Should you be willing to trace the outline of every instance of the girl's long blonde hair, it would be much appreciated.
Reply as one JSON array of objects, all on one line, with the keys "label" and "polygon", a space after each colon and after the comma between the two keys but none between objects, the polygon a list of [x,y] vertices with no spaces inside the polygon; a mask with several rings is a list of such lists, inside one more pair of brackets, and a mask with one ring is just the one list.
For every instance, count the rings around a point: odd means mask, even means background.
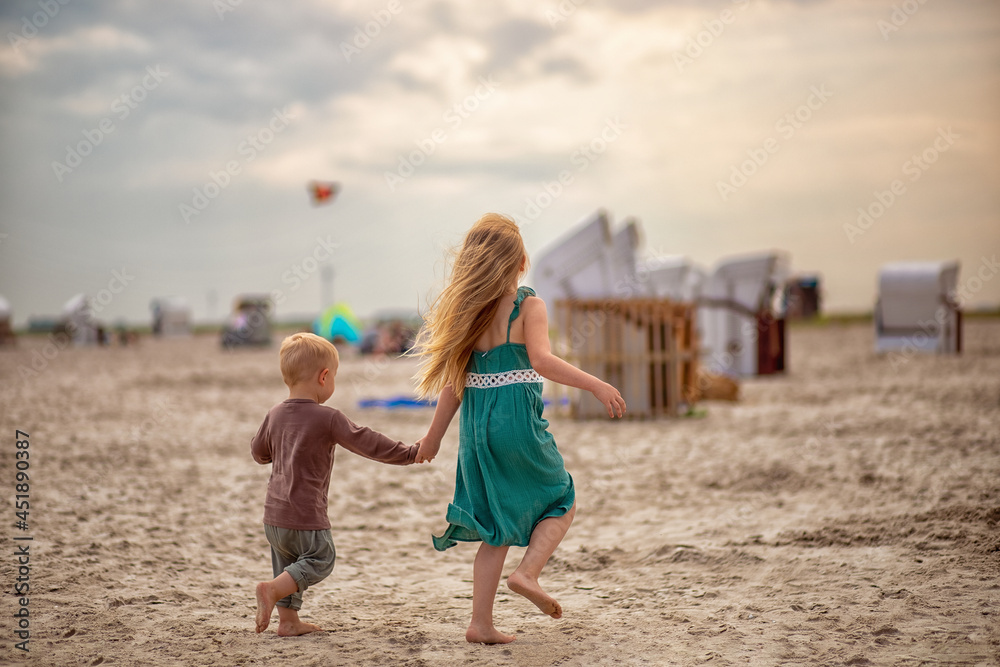
[{"label": "girl's long blonde hair", "polygon": [[526,253],[517,224],[511,219],[497,213],[488,213],[480,218],[468,232],[454,260],[450,282],[432,304],[417,338],[412,354],[427,359],[416,376],[418,382],[417,393],[421,398],[436,395],[449,384],[460,401],[464,392],[466,366],[476,341],[488,329],[503,296],[515,286],[527,268]]}]

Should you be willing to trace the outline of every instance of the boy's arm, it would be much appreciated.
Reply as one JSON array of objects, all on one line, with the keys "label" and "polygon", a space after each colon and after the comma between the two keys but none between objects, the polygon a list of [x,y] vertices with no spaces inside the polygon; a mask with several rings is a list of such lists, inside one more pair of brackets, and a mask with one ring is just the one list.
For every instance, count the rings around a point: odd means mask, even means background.
[{"label": "boy's arm", "polygon": [[460,406],[460,402],[449,383],[440,393],[432,422],[426,435],[416,442],[420,447],[416,462],[431,462],[438,452],[442,439]]},{"label": "boy's arm", "polygon": [[268,431],[269,417],[269,413],[265,418],[258,430],[257,434],[251,439],[251,452],[254,460],[260,464],[267,464],[272,462],[272,454],[270,445],[270,441],[267,435]]},{"label": "boy's arm", "polygon": [[360,426],[356,424],[339,411],[331,408],[333,412],[331,425],[333,438],[336,443],[363,457],[394,465],[406,465],[414,463],[418,449],[417,445],[407,445],[400,441],[396,441],[366,426]]},{"label": "boy's arm", "polygon": [[610,417],[621,417],[626,409],[625,401],[615,387],[570,364],[552,353],[549,340],[547,314],[544,302],[539,297],[526,297],[521,306],[525,318],[524,325],[525,343],[532,368],[543,377],[555,382],[589,391],[604,404]]}]

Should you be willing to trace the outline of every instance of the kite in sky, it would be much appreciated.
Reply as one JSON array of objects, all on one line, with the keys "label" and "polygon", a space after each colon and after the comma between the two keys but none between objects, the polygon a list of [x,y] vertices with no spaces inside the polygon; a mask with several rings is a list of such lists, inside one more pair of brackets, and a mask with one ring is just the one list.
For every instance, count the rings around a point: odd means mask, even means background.
[{"label": "kite in sky", "polygon": [[319,205],[331,203],[339,191],[340,187],[338,183],[325,181],[314,181],[309,182],[307,188],[311,196],[313,205]]}]

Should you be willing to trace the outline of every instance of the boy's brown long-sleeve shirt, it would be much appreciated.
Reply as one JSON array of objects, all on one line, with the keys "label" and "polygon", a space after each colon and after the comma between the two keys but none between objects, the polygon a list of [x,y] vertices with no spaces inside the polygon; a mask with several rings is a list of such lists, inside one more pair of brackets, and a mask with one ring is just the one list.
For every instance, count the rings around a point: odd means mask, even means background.
[{"label": "boy's brown long-sleeve shirt", "polygon": [[321,405],[309,399],[288,399],[270,409],[251,444],[252,457],[260,464],[272,463],[272,470],[267,489],[264,512],[264,523],[276,527],[300,530],[322,530],[331,528],[328,516],[328,494],[336,444],[362,456],[389,464],[404,465],[414,463],[418,447],[393,440],[367,427],[358,426],[337,409]]}]

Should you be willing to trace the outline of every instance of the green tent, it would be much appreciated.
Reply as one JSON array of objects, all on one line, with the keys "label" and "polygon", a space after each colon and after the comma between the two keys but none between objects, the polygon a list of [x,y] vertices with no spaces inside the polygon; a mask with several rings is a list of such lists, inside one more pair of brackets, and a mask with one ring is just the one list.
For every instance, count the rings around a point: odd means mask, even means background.
[{"label": "green tent", "polygon": [[333,340],[339,337],[352,344],[356,344],[360,342],[362,334],[362,325],[349,306],[343,302],[331,306],[321,313],[313,324],[313,332],[329,340]]}]

